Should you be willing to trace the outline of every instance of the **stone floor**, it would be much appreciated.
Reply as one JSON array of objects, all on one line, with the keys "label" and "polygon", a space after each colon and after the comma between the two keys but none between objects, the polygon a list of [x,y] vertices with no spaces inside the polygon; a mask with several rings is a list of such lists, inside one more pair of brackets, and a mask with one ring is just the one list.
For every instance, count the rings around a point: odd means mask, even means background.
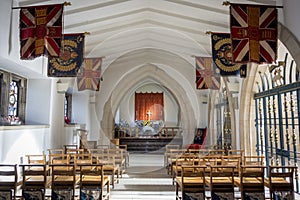
[{"label": "stone floor", "polygon": [[130,164],[127,170],[127,173],[120,179],[120,183],[115,185],[115,188],[111,190],[111,200],[137,200],[141,199],[146,200],[166,200],[175,199],[175,189],[172,183],[172,179],[168,176],[163,164],[164,164],[163,155],[147,154],[130,154]]},{"label": "stone floor", "polygon": [[[164,165],[163,154],[143,154],[130,154],[130,159],[129,166],[127,170],[127,173],[122,176],[124,177],[120,179],[120,183],[116,184],[114,189],[111,190],[111,196],[110,200],[175,200],[175,186],[172,185],[172,179],[167,174],[165,167],[162,166]],[[236,197],[240,197],[240,193],[237,191],[235,195]],[[295,198],[300,200],[300,196],[297,194],[295,194]],[[267,189],[266,191],[266,196],[269,196]],[[210,196],[209,191],[206,196]]]}]

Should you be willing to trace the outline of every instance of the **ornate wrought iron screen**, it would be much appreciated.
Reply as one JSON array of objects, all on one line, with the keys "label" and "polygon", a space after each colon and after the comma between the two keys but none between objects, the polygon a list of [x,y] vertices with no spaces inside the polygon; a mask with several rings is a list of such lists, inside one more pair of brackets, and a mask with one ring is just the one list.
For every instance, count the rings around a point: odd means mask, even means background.
[{"label": "ornate wrought iron screen", "polygon": [[[256,137],[257,141],[256,148],[257,155],[264,155],[266,159],[264,163],[268,166],[272,164],[275,165],[292,165],[299,166],[300,149],[299,148],[299,138],[300,102],[300,93],[299,70],[292,59],[288,64],[288,54],[286,54],[284,62],[280,62],[276,65],[269,66],[269,70],[264,73],[260,73],[261,81],[257,83],[258,89],[258,93],[254,94],[256,113],[255,126],[256,124]],[[295,191],[299,194],[298,170],[296,170]]]}]

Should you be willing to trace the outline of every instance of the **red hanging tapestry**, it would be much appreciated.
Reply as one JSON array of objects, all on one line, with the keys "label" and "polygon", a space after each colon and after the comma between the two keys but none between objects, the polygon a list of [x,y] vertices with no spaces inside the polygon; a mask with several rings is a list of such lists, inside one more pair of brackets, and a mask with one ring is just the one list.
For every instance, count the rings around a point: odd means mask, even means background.
[{"label": "red hanging tapestry", "polygon": [[155,120],[164,120],[164,102],[163,93],[135,93],[135,120],[150,120],[148,121]]}]

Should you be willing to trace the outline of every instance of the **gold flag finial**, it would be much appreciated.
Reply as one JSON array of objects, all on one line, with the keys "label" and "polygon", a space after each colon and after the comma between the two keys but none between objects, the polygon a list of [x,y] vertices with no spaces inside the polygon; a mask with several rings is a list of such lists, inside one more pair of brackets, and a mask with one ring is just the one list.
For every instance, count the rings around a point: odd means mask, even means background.
[{"label": "gold flag finial", "polygon": [[230,2],[228,1],[224,1],[222,5],[229,6],[230,6]]},{"label": "gold flag finial", "polygon": [[212,33],[212,31],[206,31],[207,36],[208,35],[211,35]]},{"label": "gold flag finial", "polygon": [[71,6],[72,5],[71,2],[64,2],[64,6]]},{"label": "gold flag finial", "polygon": [[91,33],[87,31],[83,33],[85,34],[83,35],[90,35]]}]

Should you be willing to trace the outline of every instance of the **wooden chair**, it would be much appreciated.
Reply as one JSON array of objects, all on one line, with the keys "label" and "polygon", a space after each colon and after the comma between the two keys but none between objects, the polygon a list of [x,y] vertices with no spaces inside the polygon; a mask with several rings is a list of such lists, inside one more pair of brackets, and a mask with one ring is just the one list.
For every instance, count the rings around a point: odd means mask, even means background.
[{"label": "wooden chair", "polygon": [[23,164],[22,166],[21,164],[22,170],[22,174],[23,178],[22,185],[22,196],[26,199],[45,199],[46,190],[49,186],[51,182],[51,178],[47,176],[48,172],[48,169],[46,164]]},{"label": "wooden chair", "polygon": [[1,199],[16,199],[17,188],[18,184],[18,180],[17,165],[15,164],[0,164],[0,195]]},{"label": "wooden chair", "polygon": [[174,149],[174,150],[178,150],[180,146],[175,144],[169,144],[167,145],[166,146],[166,150],[164,154],[164,166],[167,166],[168,160],[172,152],[170,151]]},{"label": "wooden chair", "polygon": [[[176,188],[176,200],[180,200],[186,199],[191,196],[195,199],[204,200],[205,198],[205,190],[206,185],[205,178],[205,170],[206,166],[182,166],[181,175],[181,177],[176,177],[176,185],[175,190]],[[181,197],[179,194],[179,190],[181,190]]]},{"label": "wooden chair", "polygon": [[235,166],[228,166],[217,165],[213,166],[210,166],[210,175],[209,177],[205,177],[206,183],[209,186],[211,194],[211,199],[221,199],[225,197],[225,196],[229,198],[230,199],[234,199],[234,172]]},{"label": "wooden chair", "polygon": [[215,150],[209,150],[208,156],[209,155],[221,155],[219,156],[225,155],[225,150],[223,149],[217,149]]},{"label": "wooden chair", "polygon": [[75,164],[76,172],[79,172],[81,168],[81,165],[85,165],[88,164],[88,165],[93,163],[92,156],[90,153],[85,153],[81,154],[76,154],[72,155],[72,159],[74,166]]},{"label": "wooden chair", "polygon": [[[109,199],[110,195],[110,179],[108,176],[104,176],[103,166],[100,164],[92,164],[90,165],[84,165],[85,168],[80,170],[80,181],[79,185],[80,191],[80,196],[83,196],[85,200],[86,199],[90,199],[91,198],[87,195],[92,191],[98,191],[99,193],[98,197],[93,197],[93,199],[98,199],[100,200]],[[90,170],[86,170],[86,166],[90,168]],[[105,185],[106,187],[106,192],[104,195]]]},{"label": "wooden chair", "polygon": [[117,148],[122,149],[123,149],[123,155],[125,159],[125,167],[128,167],[129,165],[129,152],[127,150],[127,145],[126,144],[122,145],[121,144],[117,146]]},{"label": "wooden chair", "polygon": [[[121,173],[118,164],[116,164],[115,159],[115,155],[113,154],[109,154],[105,157],[101,157],[103,156],[97,157],[97,164],[99,164],[103,165],[103,167],[104,175],[108,175],[111,176],[111,183],[113,188],[114,188],[115,182],[119,183],[120,173]],[[115,175],[117,175],[117,179],[115,179]]]},{"label": "wooden chair", "polygon": [[233,166],[235,167],[234,171],[234,175],[237,177],[239,176],[240,172],[239,173],[241,161],[242,157],[239,155],[229,155],[227,156],[222,156],[221,158],[222,162],[221,160],[221,165],[226,166]]},{"label": "wooden chair", "polygon": [[27,159],[27,163],[30,164],[44,164],[42,165],[46,164],[47,160],[46,162],[46,155],[42,154],[38,154],[40,155],[25,155],[25,156]]},{"label": "wooden chair", "polygon": [[191,154],[185,154],[181,155],[176,158],[176,162],[174,166],[173,167],[173,175],[172,173],[173,185],[175,182],[175,180],[177,176],[181,176],[182,166],[193,166],[195,163],[195,155]]},{"label": "wooden chair", "polygon": [[171,149],[170,152],[169,159],[168,157],[167,164],[167,173],[172,176],[173,176],[173,171],[175,164],[176,166],[176,161],[177,157],[181,155],[186,153],[186,149]]},{"label": "wooden chair", "polygon": [[295,166],[269,166],[269,174],[265,181],[265,187],[266,185],[269,189],[270,193],[270,198],[271,200],[280,198],[281,199],[295,199],[294,190],[294,172],[297,167]]},{"label": "wooden chair", "polygon": [[73,150],[79,149],[78,148],[77,144],[66,144],[68,145],[64,145],[64,153],[67,153],[68,151],[71,152]]},{"label": "wooden chair", "polygon": [[265,158],[264,156],[248,155],[244,155],[242,159],[242,165],[247,166],[251,165],[254,166],[264,166],[264,158]]},{"label": "wooden chair", "polygon": [[240,170],[240,177],[239,179],[235,179],[235,184],[239,187],[241,194],[241,199],[243,200],[250,199],[254,199],[254,196],[260,200],[264,200],[265,198],[265,183],[264,185],[265,176],[264,178],[266,166],[256,166],[252,165],[246,166],[242,165]]},{"label": "wooden chair", "polygon": [[66,150],[58,148],[54,148],[52,149],[47,149],[48,153],[48,155],[53,154],[58,154],[56,155],[60,154],[62,155],[66,152],[64,151]]},{"label": "wooden chair", "polygon": [[232,155],[239,156],[242,158],[244,156],[244,152],[246,152],[242,149],[232,149],[228,150],[228,155]]},{"label": "wooden chair", "polygon": [[51,169],[51,191],[52,189],[51,195],[51,199],[57,199],[61,197],[65,199],[74,199],[75,197],[75,187],[79,182],[79,177],[76,176],[76,170],[75,165],[71,164],[52,164],[50,165]]},{"label": "wooden chair", "polygon": [[115,156],[115,163],[119,166],[120,170],[121,178],[122,176],[122,174],[125,173],[126,167],[126,163],[125,158],[123,153],[124,151],[124,149],[120,149],[116,148],[117,149],[109,149],[109,153],[110,155],[114,154]]},{"label": "wooden chair", "polygon": [[[27,163],[31,165],[36,164],[44,166],[43,165],[47,166],[46,167],[46,171],[49,171],[50,169],[48,165],[47,164],[46,155],[42,154],[38,154],[34,155],[25,155],[25,156],[27,159]],[[40,171],[41,170],[43,170],[43,167],[41,167]],[[37,169],[36,165],[35,168],[36,169]]]}]

